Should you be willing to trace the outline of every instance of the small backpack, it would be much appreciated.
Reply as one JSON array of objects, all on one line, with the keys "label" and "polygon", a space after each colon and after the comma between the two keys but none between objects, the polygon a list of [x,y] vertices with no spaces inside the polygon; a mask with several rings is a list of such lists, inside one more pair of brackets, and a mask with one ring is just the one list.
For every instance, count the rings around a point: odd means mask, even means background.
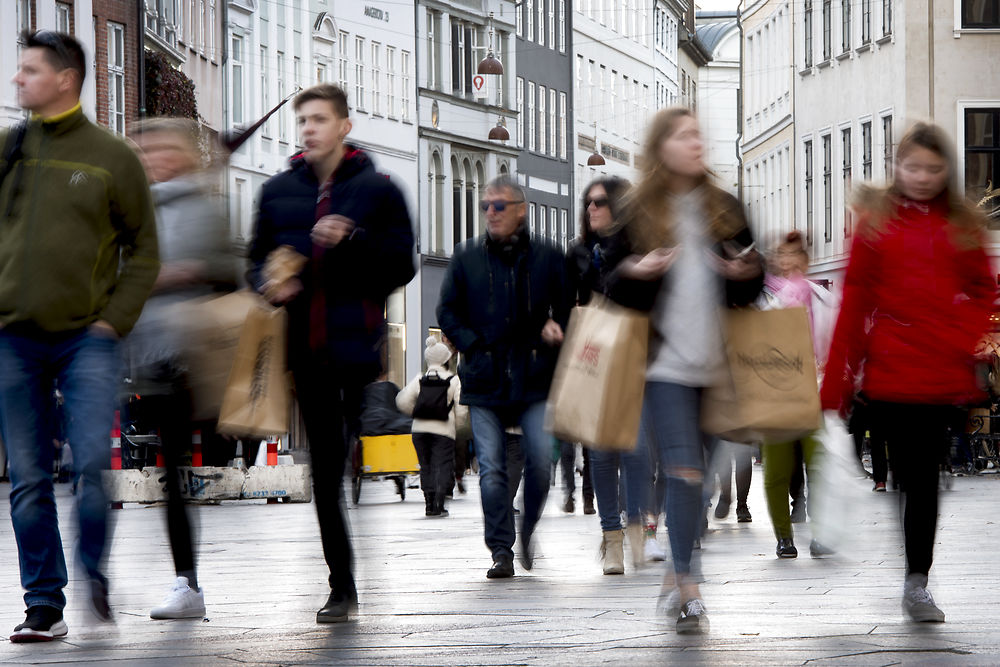
[{"label": "small backpack", "polygon": [[434,375],[426,374],[419,381],[419,391],[412,414],[413,418],[429,420],[448,421],[453,403],[448,400],[451,376],[443,378],[435,371]]}]

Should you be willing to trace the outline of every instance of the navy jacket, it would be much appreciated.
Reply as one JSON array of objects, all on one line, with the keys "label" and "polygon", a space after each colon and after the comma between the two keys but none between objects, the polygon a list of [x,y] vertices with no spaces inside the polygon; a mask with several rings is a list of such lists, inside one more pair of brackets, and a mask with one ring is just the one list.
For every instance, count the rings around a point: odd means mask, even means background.
[{"label": "navy jacket", "polygon": [[523,227],[514,243],[501,244],[488,239],[487,235],[461,244],[454,253],[442,286],[437,315],[442,330],[463,355],[459,369],[463,404],[496,408],[519,408],[547,398],[559,351],[542,340],[541,331],[549,318],[566,328],[571,300],[564,254],[546,240],[532,239]]},{"label": "navy jacket", "polygon": [[315,289],[323,289],[326,313],[327,350],[331,362],[337,366],[380,366],[385,333],[385,305],[388,294],[411,280],[415,274],[413,230],[403,194],[386,176],[376,172],[371,161],[364,152],[348,147],[348,152],[334,175],[329,213],[342,215],[356,222],[356,229],[350,237],[331,249],[319,249],[316,258],[309,234],[315,223],[320,184],[312,168],[300,157],[293,158],[289,169],[274,176],[263,185],[260,196],[254,235],[249,252],[249,281],[258,290],[264,281],[262,270],[269,253],[280,245],[289,245],[310,260],[300,275],[305,290],[288,304],[289,322],[289,361],[292,366],[309,360],[309,317]]}]

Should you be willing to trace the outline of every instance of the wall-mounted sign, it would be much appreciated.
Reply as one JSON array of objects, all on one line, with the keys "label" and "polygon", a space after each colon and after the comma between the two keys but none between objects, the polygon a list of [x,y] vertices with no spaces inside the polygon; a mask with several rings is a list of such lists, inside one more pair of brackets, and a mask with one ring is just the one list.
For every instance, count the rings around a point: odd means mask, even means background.
[{"label": "wall-mounted sign", "polygon": [[487,98],[488,89],[485,75],[475,75],[472,80],[472,85],[475,99],[483,99]]},{"label": "wall-mounted sign", "polygon": [[372,6],[366,5],[363,12],[365,16],[380,21],[389,22],[389,11]]}]

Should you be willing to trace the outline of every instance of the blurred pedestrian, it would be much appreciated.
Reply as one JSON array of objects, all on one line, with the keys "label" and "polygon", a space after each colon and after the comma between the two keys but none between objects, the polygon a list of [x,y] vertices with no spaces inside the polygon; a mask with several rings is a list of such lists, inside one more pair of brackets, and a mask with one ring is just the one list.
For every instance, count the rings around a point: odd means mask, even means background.
[{"label": "blurred pedestrian", "polygon": [[25,622],[17,626],[10,638],[14,642],[46,641],[68,633],[63,617],[67,572],[57,519],[52,480],[54,451],[51,426],[44,419],[54,413],[54,391],[56,384],[63,396],[67,438],[73,450],[80,557],[93,610],[102,620],[111,620],[107,580],[102,571],[107,533],[107,501],[100,472],[108,467],[115,400],[121,383],[120,338],[132,329],[159,271],[153,202],[138,158],[123,141],[89,121],[81,108],[80,93],[88,66],[81,44],[71,36],[49,31],[24,33],[15,83],[20,106],[33,113],[28,123],[0,134],[5,157],[0,196],[0,423],[10,465],[12,518],[27,609]]},{"label": "blurred pedestrian", "polygon": [[706,632],[709,620],[699,587],[700,574],[691,554],[703,528],[704,514],[702,492],[706,469],[705,454],[708,437],[700,430],[703,390],[718,384],[727,374],[720,306],[744,306],[756,300],[763,279],[761,262],[738,200],[711,183],[704,161],[705,146],[696,117],[689,109],[677,107],[661,110],[653,118],[644,147],[642,179],[630,195],[625,232],[631,253],[614,268],[615,280],[608,293],[617,301],[651,312],[652,336],[642,424],[651,447],[659,449],[660,468],[666,479],[666,520],[674,570],[665,580],[668,614],[677,614],[676,628],[679,633]]},{"label": "blurred pedestrian", "polygon": [[544,431],[545,404],[568,316],[569,300],[563,253],[544,239],[531,236],[526,223],[527,204],[522,188],[509,177],[499,177],[487,184],[481,206],[486,216],[487,234],[460,244],[452,257],[442,288],[437,313],[441,328],[461,354],[462,401],[470,406],[471,423],[478,462],[486,541],[494,561],[486,576],[490,578],[512,577],[515,532],[506,462],[505,429],[517,425],[524,431],[521,443],[525,458],[523,505],[520,541],[520,564],[529,571],[533,564],[532,536],[548,493],[552,458],[552,437]]},{"label": "blurred pedestrian", "polygon": [[[902,608],[911,621],[942,622],[946,619],[927,589],[937,525],[939,469],[955,407],[985,398],[985,391],[977,385],[974,356],[977,343],[988,329],[996,287],[984,245],[985,218],[964,199],[957,178],[955,151],[943,130],[935,125],[917,122],[898,143],[892,180],[886,188],[861,190],[857,198],[855,240],[846,273],[842,308],[837,322],[821,394],[824,408],[847,412],[855,391],[855,376],[863,366],[862,390],[868,398],[872,422],[886,439],[895,480],[899,482],[906,561]],[[865,320],[872,316],[872,326],[866,331]]]},{"label": "blurred pedestrian", "polygon": [[420,467],[421,487],[425,496],[425,516],[449,516],[444,501],[454,485],[453,476],[455,449],[456,424],[468,418],[468,408],[460,404],[461,388],[459,377],[446,368],[452,355],[451,348],[433,336],[426,340],[424,355],[427,371],[417,376],[397,395],[396,402],[399,410],[413,417],[412,436]]},{"label": "blurred pedestrian", "polygon": [[300,92],[293,102],[305,152],[292,158],[290,168],[266,181],[260,193],[254,237],[249,251],[251,283],[262,292],[266,289],[263,269],[268,255],[283,244],[310,258],[298,278],[285,282],[271,300],[286,305],[289,318],[288,357],[309,443],[314,495],[331,592],[316,618],[318,623],[344,622],[357,605],[357,591],[353,573],[352,552],[341,503],[347,445],[358,434],[363,388],[382,374],[382,348],[386,335],[385,308],[388,295],[414,277],[414,235],[404,196],[392,180],[378,173],[367,153],[344,142],[351,129],[346,93],[332,84],[321,84]]},{"label": "blurred pedestrian", "polygon": [[[577,465],[577,444],[563,441],[559,442],[560,450],[559,455],[563,481],[564,494],[563,509],[565,513],[571,514],[575,512],[575,498]],[[583,513],[588,515],[595,514],[594,501],[594,492],[590,472],[590,453],[587,448],[583,448],[581,456],[582,460],[582,485]]]},{"label": "blurred pedestrian", "polygon": [[[776,556],[781,559],[797,558],[798,553],[793,537],[792,520],[789,509],[789,494],[793,497],[797,509],[804,506],[805,483],[800,481],[792,488],[793,471],[797,477],[803,466],[797,456],[797,447],[801,447],[802,457],[807,471],[809,512],[814,521],[820,514],[816,508],[822,501],[811,492],[820,486],[818,481],[822,472],[823,445],[817,434],[813,433],[789,442],[765,442],[762,447],[765,493],[776,541]],[[814,360],[818,369],[823,369],[838,305],[831,292],[807,279],[805,274],[809,264],[809,257],[800,231],[791,231],[784,237],[774,250],[764,288],[768,308],[805,308],[808,314],[813,341]],[[809,552],[814,558],[831,555],[832,550],[815,536],[822,534],[818,524],[814,524]]]},{"label": "blurred pedestrian", "polygon": [[235,289],[236,271],[226,220],[204,186],[197,124],[185,118],[157,118],[138,123],[131,131],[150,182],[157,215],[157,233],[161,265],[153,291],[124,347],[133,393],[142,397],[130,403],[140,414],[128,415],[142,423],[144,428],[160,434],[161,450],[166,468],[167,524],[176,577],[162,603],[149,613],[153,619],[200,618],[205,614],[204,596],[198,582],[191,523],[181,492],[180,468],[185,453],[191,449],[193,424],[190,385],[183,355],[185,342],[175,306],[222,289]]},{"label": "blurred pedestrian", "polygon": [[748,507],[749,490],[752,483],[752,459],[754,448],[740,443],[720,442],[715,449],[712,473],[718,478],[719,495],[714,513],[715,519],[725,519],[729,514],[732,502],[732,482],[735,471],[737,505],[736,510],[737,523],[752,523],[752,516]]},{"label": "blurred pedestrian", "polygon": [[[645,510],[649,502],[651,476],[649,455],[643,439],[639,438],[636,448],[632,452],[622,453],[595,449],[590,451],[591,473],[602,532],[601,550],[604,574],[624,574],[624,538],[621,509],[626,509],[627,527],[634,567],[639,568],[644,562]],[[623,197],[631,185],[625,180],[614,176],[598,178],[585,187],[579,237],[568,253],[569,274],[576,303],[583,306],[591,303],[593,294],[607,295],[608,280],[615,254],[622,251],[621,226],[619,219]],[[620,478],[624,480],[624,494],[619,494]]]}]

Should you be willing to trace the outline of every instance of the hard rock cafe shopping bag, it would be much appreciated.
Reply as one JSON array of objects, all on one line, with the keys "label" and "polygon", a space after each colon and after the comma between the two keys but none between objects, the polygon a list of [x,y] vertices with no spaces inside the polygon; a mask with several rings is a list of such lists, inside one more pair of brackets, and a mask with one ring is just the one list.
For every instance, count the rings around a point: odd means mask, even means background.
[{"label": "hard rock cafe shopping bag", "polygon": [[822,426],[822,418],[813,348],[807,312],[803,307],[763,311],[750,309],[728,311],[725,315],[727,350],[731,382],[708,390],[703,402],[702,425],[705,431],[734,442],[777,442],[793,440]]},{"label": "hard rock cafe shopping bag", "polygon": [[265,436],[282,434],[288,431],[290,396],[286,373],[286,311],[282,308],[276,309],[262,301],[249,310],[240,336],[235,359],[223,397],[218,426],[219,432],[250,436]]},{"label": "hard rock cafe shopping bag", "polygon": [[547,429],[559,438],[569,442],[580,442],[591,448],[605,450],[630,450],[634,448],[638,434],[645,380],[649,324],[647,316],[604,300],[594,305],[574,308],[559,358],[548,400],[546,419]]}]

